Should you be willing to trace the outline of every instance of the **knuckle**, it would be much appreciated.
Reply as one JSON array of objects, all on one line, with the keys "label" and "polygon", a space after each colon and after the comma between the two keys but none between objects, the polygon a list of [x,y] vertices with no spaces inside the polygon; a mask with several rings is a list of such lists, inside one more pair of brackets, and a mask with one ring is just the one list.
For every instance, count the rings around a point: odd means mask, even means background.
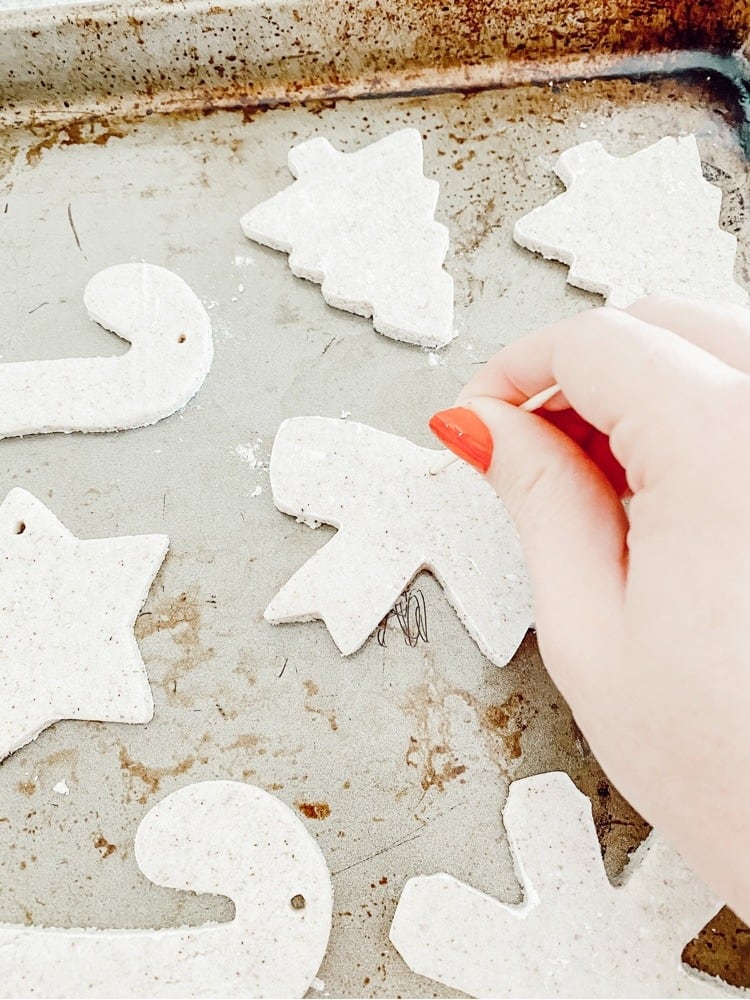
[{"label": "knuckle", "polygon": [[583,316],[584,322],[579,325],[578,329],[584,336],[589,337],[593,335],[599,337],[603,335],[617,335],[625,328],[632,327],[633,319],[629,314],[621,310],[606,306],[600,306],[588,311]]},{"label": "knuckle", "polygon": [[672,293],[659,291],[648,294],[634,303],[627,311],[636,313],[645,312],[660,312],[666,309],[670,309],[676,304],[685,300]]}]

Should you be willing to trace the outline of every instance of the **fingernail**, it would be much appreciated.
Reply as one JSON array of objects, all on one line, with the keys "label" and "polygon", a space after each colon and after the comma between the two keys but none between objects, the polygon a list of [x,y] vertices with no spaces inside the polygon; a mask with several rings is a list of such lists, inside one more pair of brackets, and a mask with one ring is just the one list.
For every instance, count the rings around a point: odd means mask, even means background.
[{"label": "fingernail", "polygon": [[436,413],[429,422],[429,427],[446,448],[484,474],[488,470],[492,460],[493,444],[491,435],[487,427],[473,411],[462,407],[456,407]]}]

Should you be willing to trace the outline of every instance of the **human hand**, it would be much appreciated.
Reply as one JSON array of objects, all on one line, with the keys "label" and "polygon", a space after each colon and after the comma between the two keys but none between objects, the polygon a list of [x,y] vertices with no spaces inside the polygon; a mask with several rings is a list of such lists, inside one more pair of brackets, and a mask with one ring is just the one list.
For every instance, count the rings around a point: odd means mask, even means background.
[{"label": "human hand", "polygon": [[[599,308],[539,330],[495,354],[463,390],[454,409],[435,416],[430,425],[444,443],[483,471],[504,501],[518,529],[532,583],[539,643],[544,661],[606,773],[629,801],[679,849],[687,861],[744,919],[750,920],[750,543],[750,310],[716,307],[660,296],[642,300],[625,312]],[[562,389],[538,414],[520,411],[517,405],[556,382]],[[626,512],[620,500],[627,487],[633,494]]]}]

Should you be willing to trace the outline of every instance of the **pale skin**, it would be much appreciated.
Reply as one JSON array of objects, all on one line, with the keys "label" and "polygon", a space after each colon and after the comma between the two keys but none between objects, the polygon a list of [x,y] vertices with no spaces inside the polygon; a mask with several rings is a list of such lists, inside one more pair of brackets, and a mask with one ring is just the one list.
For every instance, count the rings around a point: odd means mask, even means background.
[{"label": "pale skin", "polygon": [[[487,477],[509,509],[519,532],[533,587],[539,645],[545,663],[606,773],[633,806],[679,850],[688,864],[747,922],[750,914],[750,311],[653,296],[624,311],[596,309],[534,332],[497,353],[463,390],[456,405],[474,410],[492,434],[493,450]],[[521,411],[517,404],[556,382],[563,392],[545,405],[545,412],[571,408],[607,437],[613,454],[625,471],[632,496],[626,510],[609,478],[582,447],[540,415]]]}]

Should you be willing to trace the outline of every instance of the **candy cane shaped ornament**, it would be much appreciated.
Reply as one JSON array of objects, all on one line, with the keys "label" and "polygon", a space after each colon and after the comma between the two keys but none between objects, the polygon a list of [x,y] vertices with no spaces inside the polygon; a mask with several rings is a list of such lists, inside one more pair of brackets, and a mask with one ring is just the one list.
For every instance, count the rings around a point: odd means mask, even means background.
[{"label": "candy cane shaped ornament", "polygon": [[84,302],[91,318],[132,345],[123,356],[19,362],[0,365],[0,438],[52,432],[103,432],[152,425],[183,407],[201,387],[213,359],[213,346],[210,320],[201,302],[182,278],[163,268],[145,263],[117,264],[95,274],[85,289]]},{"label": "candy cane shaped ornament", "polygon": [[332,919],[332,887],[327,865],[317,844],[298,817],[276,797],[256,787],[229,781],[210,781],[189,785],[164,798],[144,817],[135,838],[135,855],[141,869],[152,882],[169,888],[229,896],[235,904],[235,919],[225,923],[156,930],[108,930],[54,929],[0,924],[0,997],[303,997],[314,978],[325,955]]}]

